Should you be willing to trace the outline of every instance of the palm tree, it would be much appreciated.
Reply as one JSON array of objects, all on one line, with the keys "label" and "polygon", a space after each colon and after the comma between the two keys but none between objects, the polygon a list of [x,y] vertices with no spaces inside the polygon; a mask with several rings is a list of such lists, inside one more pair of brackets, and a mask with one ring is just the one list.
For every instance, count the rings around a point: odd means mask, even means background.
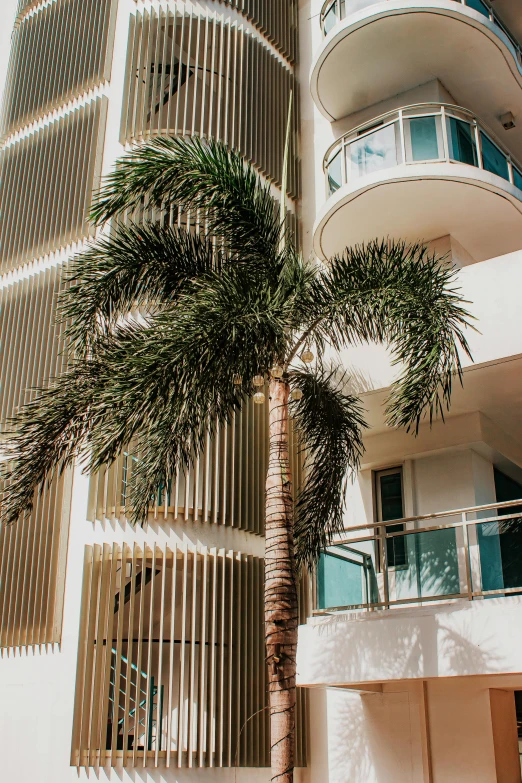
[{"label": "palm tree", "polygon": [[[389,425],[416,430],[422,418],[442,414],[449,405],[453,375],[461,376],[459,348],[469,353],[463,332],[468,317],[453,286],[453,267],[432,257],[423,245],[377,240],[348,250],[324,264],[302,260],[281,217],[269,187],[237,153],[214,141],[157,138],[123,157],[105,183],[95,202],[93,217],[101,226],[112,220],[111,229],[72,263],[71,284],[61,305],[75,359],[65,373],[48,384],[17,416],[11,434],[2,521],[8,525],[30,510],[34,491],[78,458],[92,472],[113,461],[127,444],[135,441],[140,454],[132,490],[133,522],[143,523],[159,482],[165,484],[196,457],[207,437],[253,394],[263,402],[262,384],[269,381],[269,462],[266,485],[265,619],[271,725],[272,781],[292,782],[293,764],[297,626],[297,568],[313,565],[334,534],[342,530],[346,478],[357,469],[363,449],[364,418],[360,399],[347,392],[343,371],[326,361],[326,354],[365,340],[390,345],[401,372],[390,392],[386,412]],[[295,500],[289,462],[289,420],[292,415],[306,456],[306,484]],[[128,218],[145,207],[199,216],[200,231]]]}]

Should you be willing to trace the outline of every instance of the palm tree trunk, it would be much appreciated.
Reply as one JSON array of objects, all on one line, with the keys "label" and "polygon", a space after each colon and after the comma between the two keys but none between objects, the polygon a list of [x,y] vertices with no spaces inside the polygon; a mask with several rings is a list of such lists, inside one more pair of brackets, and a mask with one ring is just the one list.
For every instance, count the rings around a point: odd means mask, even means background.
[{"label": "palm tree trunk", "polygon": [[292,483],[289,460],[289,386],[287,382],[271,379],[269,394],[269,462],[266,486],[265,607],[265,626],[267,658],[269,670],[269,695],[272,781],[278,783],[293,783],[295,730],[296,673],[297,626],[298,622],[296,576],[294,567]]}]

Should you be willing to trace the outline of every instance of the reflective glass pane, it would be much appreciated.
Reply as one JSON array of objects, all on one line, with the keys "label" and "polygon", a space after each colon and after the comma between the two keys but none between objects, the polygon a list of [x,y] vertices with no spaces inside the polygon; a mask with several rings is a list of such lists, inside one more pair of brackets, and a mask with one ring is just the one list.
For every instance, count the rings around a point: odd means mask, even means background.
[{"label": "reflective glass pane", "polygon": [[506,157],[503,153],[489,138],[484,132],[480,131],[482,154],[483,168],[488,171],[497,175],[509,181],[509,174],[508,163]]},{"label": "reflective glass pane", "polygon": [[478,162],[473,129],[469,123],[450,116],[448,123],[448,133],[449,153],[451,159],[460,162],[470,165],[477,166]]},{"label": "reflective glass pane", "polygon": [[350,143],[347,149],[347,156],[348,178],[362,176],[397,165],[396,124],[392,124],[374,132],[360,139]]},{"label": "reflective glass pane", "polygon": [[411,161],[426,161],[440,159],[437,129],[437,117],[428,117],[415,118],[408,120],[407,123],[411,145]]},{"label": "reflective glass pane", "polygon": [[318,608],[322,609],[347,606],[357,606],[368,603],[374,603],[378,601],[378,594],[375,570],[374,542],[370,541],[330,546],[327,551],[320,556],[317,573]]},{"label": "reflective glass pane", "polygon": [[471,8],[477,11],[485,16],[489,18],[490,14],[490,11],[487,5],[480,0],[466,0],[466,5]]},{"label": "reflective glass pane", "polygon": [[456,533],[454,528],[445,529],[407,534],[403,536],[406,555],[406,563],[404,567],[394,571],[389,580],[390,599],[395,600],[411,598],[436,597],[460,594],[460,585]]},{"label": "reflective glass pane", "polygon": [[481,580],[482,584],[473,586],[485,591],[492,590],[500,590],[506,588],[522,588],[522,522],[520,518],[506,518],[498,521],[481,523],[476,525],[480,559]]},{"label": "reflective glass pane", "polygon": [[323,20],[323,24],[324,34],[327,35],[335,25],[338,21],[338,15],[337,2],[333,2],[328,9],[324,15]]},{"label": "reflective glass pane", "polygon": [[514,185],[518,188],[522,190],[522,174],[518,169],[513,166],[513,175]]},{"label": "reflective glass pane", "polygon": [[329,163],[327,168],[328,184],[328,189],[330,195],[340,188],[342,184],[342,161],[340,150]]}]

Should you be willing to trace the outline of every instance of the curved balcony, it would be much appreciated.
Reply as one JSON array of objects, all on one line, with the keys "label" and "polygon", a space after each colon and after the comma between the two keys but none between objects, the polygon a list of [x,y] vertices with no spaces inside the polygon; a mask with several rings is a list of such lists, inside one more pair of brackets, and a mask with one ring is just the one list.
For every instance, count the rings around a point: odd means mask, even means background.
[{"label": "curved balcony", "polygon": [[483,124],[468,110],[445,104],[415,104],[383,115],[341,137],[329,149],[324,160],[327,200],[314,226],[314,247],[318,257],[327,258],[351,245],[377,237],[386,237],[428,241],[449,235],[459,242],[476,262],[517,250],[522,244],[522,169]]},{"label": "curved balcony", "polygon": [[312,95],[320,111],[330,120],[338,119],[435,79],[439,79],[455,100],[473,110],[495,129],[501,129],[499,117],[509,111],[522,114],[522,54],[520,45],[488,5],[481,0],[432,0],[428,3],[422,0],[329,0],[325,3],[320,19],[325,41],[314,59],[311,76]]}]

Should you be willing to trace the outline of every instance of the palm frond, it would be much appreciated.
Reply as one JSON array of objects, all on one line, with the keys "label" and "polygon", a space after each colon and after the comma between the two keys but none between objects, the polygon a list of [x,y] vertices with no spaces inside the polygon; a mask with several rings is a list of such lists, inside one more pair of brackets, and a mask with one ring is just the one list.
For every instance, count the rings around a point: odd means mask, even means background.
[{"label": "palm frond", "polygon": [[162,304],[170,304],[182,293],[184,284],[213,269],[219,269],[223,262],[223,254],[210,240],[188,231],[183,227],[163,227],[158,224],[118,225],[108,236],[102,237],[86,252],[76,257],[69,267],[68,276],[71,285],[63,292],[60,303],[60,313],[63,320],[69,323],[67,334],[76,350],[83,352],[100,336],[108,331],[134,308],[150,309]]},{"label": "palm frond", "polygon": [[7,525],[15,523],[20,515],[31,510],[35,491],[56,473],[60,473],[73,462],[88,434],[90,424],[88,412],[99,377],[99,363],[94,360],[72,369],[40,391],[38,398],[25,405],[10,423],[12,429],[8,429],[3,450],[6,461],[2,468],[3,496],[0,511],[0,522]]},{"label": "palm frond", "polygon": [[447,409],[450,401],[453,377],[463,378],[460,352],[471,356],[464,330],[471,327],[471,317],[464,307],[456,285],[456,270],[454,266],[430,253],[424,245],[387,241],[374,241],[365,245],[349,248],[341,255],[332,259],[329,269],[316,281],[313,299],[319,321],[313,335],[320,341],[330,341],[337,349],[348,343],[374,341],[390,345],[394,355],[394,362],[403,369],[397,381],[393,384],[386,411],[388,424],[417,430],[423,417],[428,414],[430,420]]},{"label": "palm frond", "polygon": [[211,140],[158,137],[133,150],[121,158],[96,197],[92,211],[92,218],[99,224],[143,204],[164,208],[176,207],[186,211],[199,212],[209,234],[218,236],[230,253],[266,261],[277,256],[282,229],[275,202],[268,183],[263,184],[253,168],[246,163],[239,153],[229,149],[223,143]]},{"label": "palm frond", "polygon": [[305,451],[305,484],[298,496],[296,506],[295,541],[297,563],[311,567],[315,564],[320,553],[330,542],[333,535],[342,531],[347,478],[357,470],[363,450],[362,434],[366,426],[360,401],[356,396],[345,392],[347,377],[340,367],[327,368],[319,363],[316,368],[302,371],[293,369],[290,378],[292,386],[300,389],[303,393],[302,399],[292,405],[292,411],[302,447]]}]

